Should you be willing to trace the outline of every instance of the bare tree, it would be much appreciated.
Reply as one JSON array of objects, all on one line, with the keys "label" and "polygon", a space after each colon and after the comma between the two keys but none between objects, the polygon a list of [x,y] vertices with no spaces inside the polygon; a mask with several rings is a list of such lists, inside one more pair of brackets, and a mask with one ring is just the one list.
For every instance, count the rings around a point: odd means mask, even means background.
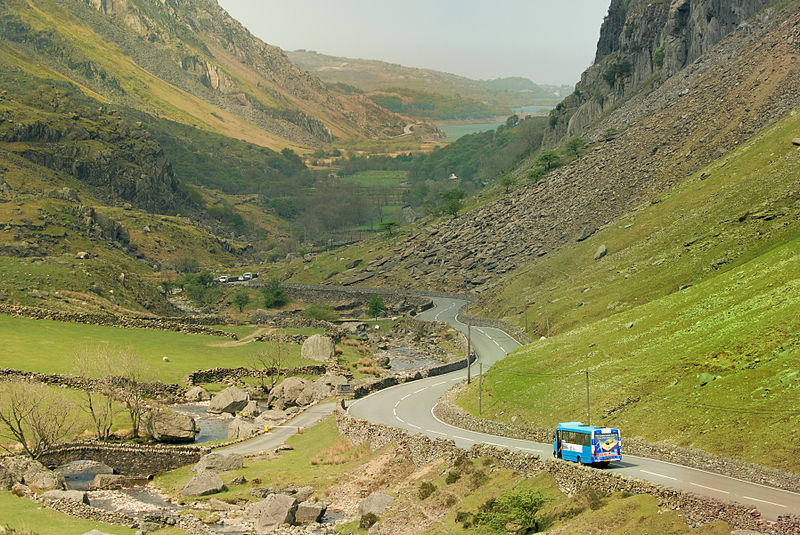
[{"label": "bare tree", "polygon": [[75,371],[80,376],[95,379],[93,386],[88,387],[84,392],[85,403],[81,408],[91,416],[97,438],[104,441],[110,437],[115,415],[110,377],[115,369],[115,355],[106,346],[99,346],[93,349],[87,346],[76,351],[74,362]]},{"label": "bare tree", "polygon": [[[253,356],[252,363],[253,368],[257,371],[262,390],[267,391],[271,391],[279,379],[282,372],[281,363],[282,365],[282,349],[280,343],[276,343],[274,347],[269,347],[260,351]],[[267,378],[269,378],[269,385],[267,388]]]},{"label": "bare tree", "polygon": [[[76,423],[72,410],[74,405],[64,394],[43,384],[15,380],[0,382],[0,438],[18,442],[29,456],[35,459],[41,456],[46,450],[59,441],[71,435],[74,431]],[[5,446],[0,446],[7,451],[11,450]]]},{"label": "bare tree", "polygon": [[117,374],[123,379],[120,392],[117,393],[118,398],[123,402],[130,416],[132,427],[132,438],[138,438],[143,415],[149,410],[146,400],[146,385],[152,378],[152,370],[146,366],[142,360],[129,350],[123,350],[114,359]]}]

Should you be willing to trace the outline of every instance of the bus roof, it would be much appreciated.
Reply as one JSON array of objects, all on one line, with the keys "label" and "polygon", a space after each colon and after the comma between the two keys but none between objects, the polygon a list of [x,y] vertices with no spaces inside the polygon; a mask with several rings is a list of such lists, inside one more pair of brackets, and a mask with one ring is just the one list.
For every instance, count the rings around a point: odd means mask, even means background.
[{"label": "bus roof", "polygon": [[563,422],[558,424],[557,430],[564,430],[581,432],[586,433],[593,433],[597,431],[605,433],[615,433],[619,434],[619,430],[615,428],[603,428],[595,426],[586,425],[581,422]]}]

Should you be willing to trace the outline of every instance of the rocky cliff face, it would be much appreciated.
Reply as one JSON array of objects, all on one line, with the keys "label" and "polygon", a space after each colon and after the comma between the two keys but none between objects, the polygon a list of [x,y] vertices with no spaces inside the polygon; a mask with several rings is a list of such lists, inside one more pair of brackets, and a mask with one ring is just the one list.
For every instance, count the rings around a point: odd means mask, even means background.
[{"label": "rocky cliff face", "polygon": [[[361,95],[342,95],[331,92],[319,79],[298,67],[288,59],[281,49],[267,44],[258,39],[232,18],[213,0],[83,0],[87,5],[95,9],[116,26],[135,36],[137,40],[121,39],[117,31],[115,39],[138,63],[167,81],[287,139],[309,145],[332,141],[333,136],[374,136],[402,131],[398,117],[380,108]],[[91,22],[97,30],[109,36],[114,32],[108,28],[103,28],[103,20]]]},{"label": "rocky cliff face", "polygon": [[701,56],[756,14],[774,2],[774,0],[613,0],[602,27],[594,64],[584,72],[574,94],[567,98],[551,115],[551,127],[544,144],[555,145],[560,141],[580,134],[587,125],[638,91],[651,89],[658,86]]},{"label": "rocky cliff face", "polygon": [[[669,188],[732,150],[764,128],[800,107],[800,68],[800,2],[783,11],[767,10],[762,18],[740,28],[692,64],[648,91],[639,91],[582,133],[593,143],[584,155],[533,184],[526,178],[532,162],[528,162],[515,172],[521,184],[513,192],[459,217],[443,219],[413,233],[386,256],[339,276],[344,280],[369,280],[369,284],[390,284],[398,274],[405,274],[419,286],[431,289],[463,288],[465,284],[485,292],[498,278],[571,241],[585,239],[593,232]],[[618,132],[612,137],[602,135],[610,127]]]}]

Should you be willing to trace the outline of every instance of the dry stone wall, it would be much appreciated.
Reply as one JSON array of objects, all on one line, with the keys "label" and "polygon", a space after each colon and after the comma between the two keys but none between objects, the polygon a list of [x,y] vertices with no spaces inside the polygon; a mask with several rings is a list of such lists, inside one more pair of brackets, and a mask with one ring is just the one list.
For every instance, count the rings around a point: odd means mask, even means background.
[{"label": "dry stone wall", "polygon": [[572,493],[588,488],[597,488],[612,492],[628,492],[632,494],[648,494],[657,498],[661,507],[682,511],[690,524],[697,526],[716,520],[724,520],[735,528],[753,530],[763,534],[786,535],[800,533],[800,516],[783,516],[775,523],[762,519],[759,512],[740,505],[702,497],[689,493],[666,488],[656,484],[560,460],[549,459],[543,460],[536,455],[483,444],[476,444],[466,451],[456,447],[452,440],[432,439],[422,435],[410,435],[407,431],[354,418],[344,411],[336,410],[336,420],[339,431],[357,445],[368,443],[372,451],[393,443],[417,465],[423,465],[435,459],[442,458],[452,460],[461,455],[474,459],[488,457],[495,459],[500,466],[530,476],[546,471],[552,474],[562,491]]},{"label": "dry stone wall", "polygon": [[[723,458],[703,451],[693,450],[663,443],[652,443],[640,439],[623,437],[624,441],[625,454],[656,459],[712,472],[760,484],[800,493],[800,475],[732,459]],[[478,418],[466,412],[455,404],[454,397],[460,387],[456,387],[443,396],[436,408],[436,414],[442,420],[454,426],[482,433],[546,443],[551,443],[553,430],[533,427],[516,425]]]},{"label": "dry stone wall", "polygon": [[109,314],[97,314],[55,311],[22,305],[6,303],[0,303],[0,314],[33,319],[118,327],[123,328],[138,328],[179,332],[187,334],[201,334],[239,339],[236,334],[209,327],[203,324],[224,324],[226,320],[216,316],[200,317],[174,318],[167,319],[161,318],[120,316]]},{"label": "dry stone wall", "polygon": [[[450,363],[436,366],[412,373],[406,374],[396,374],[380,378],[364,384],[357,385],[354,389],[354,397],[357,399],[379,390],[400,384],[421,379],[427,377],[431,377],[446,374],[461,369],[466,368],[466,358]],[[471,363],[476,360],[474,353],[471,357]]]},{"label": "dry stone wall", "polygon": [[[216,368],[205,370],[200,370],[190,373],[185,380],[186,384],[190,387],[201,384],[212,383],[237,383],[247,377],[260,377],[261,370],[256,370],[244,367],[236,368]],[[285,376],[310,375],[324,375],[328,368],[324,365],[310,365],[282,370],[281,374]]]}]

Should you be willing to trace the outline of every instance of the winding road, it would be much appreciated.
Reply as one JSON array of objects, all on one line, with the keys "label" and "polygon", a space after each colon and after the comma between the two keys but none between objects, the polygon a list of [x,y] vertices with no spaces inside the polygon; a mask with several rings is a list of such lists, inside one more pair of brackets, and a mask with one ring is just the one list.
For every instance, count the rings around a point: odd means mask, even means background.
[{"label": "winding road", "polygon": [[[354,416],[373,422],[406,429],[413,434],[418,433],[434,438],[449,438],[454,440],[457,446],[467,449],[477,442],[524,451],[546,457],[552,455],[552,445],[473,432],[452,426],[439,420],[433,412],[440,397],[455,384],[466,379],[466,369],[455,372],[399,385],[377,392],[353,402],[347,410]],[[701,495],[742,504],[759,510],[766,519],[775,521],[779,515],[800,514],[800,494],[753,483],[705,471],[656,460],[625,455],[623,449],[623,461],[604,469]],[[471,327],[471,337],[478,359],[472,366],[473,378],[477,373],[479,362],[486,369],[521,345],[501,330],[483,327]],[[419,315],[421,319],[447,322],[466,334],[468,326],[457,320],[456,316],[464,301],[455,299],[434,298],[435,307]]]}]

